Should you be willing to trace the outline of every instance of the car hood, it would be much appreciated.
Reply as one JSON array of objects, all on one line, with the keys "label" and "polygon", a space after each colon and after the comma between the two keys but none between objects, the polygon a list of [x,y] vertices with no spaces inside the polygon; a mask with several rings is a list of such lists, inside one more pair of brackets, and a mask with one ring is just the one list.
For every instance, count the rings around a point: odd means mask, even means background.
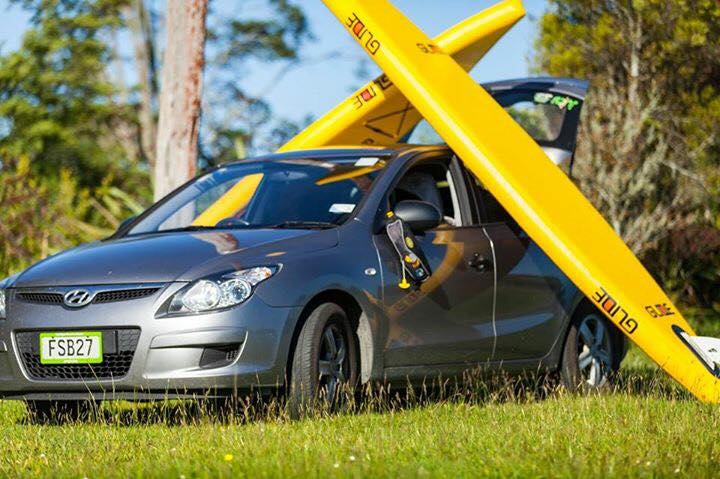
[{"label": "car hood", "polygon": [[229,269],[281,262],[281,258],[288,254],[305,252],[333,247],[337,244],[338,235],[336,230],[257,229],[192,232],[174,232],[134,236],[87,244],[52,256],[30,267],[15,280],[13,287],[66,286],[104,284],[121,284],[194,280],[201,275]]}]

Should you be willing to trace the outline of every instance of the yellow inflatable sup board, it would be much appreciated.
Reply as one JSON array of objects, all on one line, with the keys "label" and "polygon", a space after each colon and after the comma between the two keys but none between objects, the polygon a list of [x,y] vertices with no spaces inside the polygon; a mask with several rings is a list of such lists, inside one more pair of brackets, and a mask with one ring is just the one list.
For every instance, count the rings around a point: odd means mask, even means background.
[{"label": "yellow inflatable sup board", "polygon": [[[279,151],[288,151],[334,145],[378,145],[385,146],[397,143],[420,121],[421,115],[394,85],[387,75],[382,75],[362,87],[283,146]],[[467,71],[473,68],[486,53],[511,27],[525,15],[521,0],[504,0],[450,28],[434,39],[434,44],[448,53]],[[372,51],[377,43],[365,33],[368,51]],[[362,28],[362,22],[356,22],[352,28]]]},{"label": "yellow inflatable sup board", "polygon": [[[602,217],[560,169],[556,167],[532,139],[467,73],[438,42],[431,40],[387,0],[322,0],[403,95],[432,126],[532,238],[597,307],[662,368],[700,399],[713,402],[720,401],[719,361],[720,339],[696,338],[690,326],[633,254]],[[316,144],[326,144],[326,140],[318,140]]]},{"label": "yellow inflatable sup board", "polygon": [[[384,74],[361,88],[328,113],[314,122],[281,148],[279,152],[335,145],[370,145],[385,146],[394,144],[415,127],[422,117]],[[520,0],[504,0],[450,28],[435,39],[438,45],[451,54],[468,72],[506,32],[526,14]],[[213,226],[219,221],[232,215],[250,201],[258,184],[254,183],[255,188],[249,188],[244,185],[222,197],[192,223],[197,226]]]}]

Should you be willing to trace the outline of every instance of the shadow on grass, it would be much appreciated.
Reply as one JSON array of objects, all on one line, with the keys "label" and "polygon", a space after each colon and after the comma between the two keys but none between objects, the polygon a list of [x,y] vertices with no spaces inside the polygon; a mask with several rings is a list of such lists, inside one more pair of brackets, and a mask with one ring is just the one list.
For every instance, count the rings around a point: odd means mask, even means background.
[{"label": "shadow on grass", "polygon": [[614,393],[622,393],[635,396],[651,396],[663,399],[674,400],[680,400],[691,399],[692,395],[676,383],[663,371],[656,368],[646,367],[638,367],[636,368],[627,368],[623,369],[615,376],[613,386],[611,390]]},{"label": "shadow on grass", "polygon": [[[396,387],[386,384],[366,386],[354,391],[345,391],[331,407],[324,403],[306,411],[308,417],[324,417],[341,414],[387,413],[426,407],[443,403],[480,405],[517,403],[524,404],[571,395],[594,394],[626,394],[636,396],[650,396],[668,399],[688,399],[689,395],[676,385],[661,371],[652,368],[640,367],[623,369],[615,377],[612,386],[600,391],[568,391],[561,384],[556,375],[536,372],[513,376],[505,374],[483,374],[479,371],[470,372],[459,378],[443,380],[439,379],[421,384]],[[202,398],[194,400],[167,400],[143,403],[117,402],[89,403],[79,410],[65,411],[40,417],[27,416],[22,422],[61,425],[76,423],[91,423],[122,427],[144,425],[182,426],[209,423],[234,424],[286,421],[290,418],[286,402],[280,393],[269,397],[256,395],[235,397],[225,400]]]},{"label": "shadow on grass", "polygon": [[[547,399],[576,394],[622,394],[680,400],[689,398],[689,394],[674,384],[662,371],[647,367],[623,368],[615,377],[612,386],[600,391],[568,391],[560,384],[557,375],[537,372],[513,376],[505,374],[483,374],[479,370],[468,373],[460,378],[442,380],[438,379],[423,384],[394,387],[390,385],[368,385],[354,391],[346,391],[330,406],[326,403],[314,407],[305,414],[310,417],[324,417],[341,414],[386,413],[426,407],[443,403],[484,405],[495,404],[542,402]],[[27,416],[22,422],[62,425],[76,422],[103,424],[119,427],[145,425],[181,426],[206,423],[243,424],[254,422],[273,422],[290,420],[287,404],[281,393],[266,397],[256,395],[235,397],[224,400],[201,398],[194,400],[165,400],[145,403],[107,402],[101,406],[89,402],[83,410],[40,417]]]},{"label": "shadow on grass", "polygon": [[212,399],[205,397],[199,397],[195,399],[168,399],[144,402],[114,401],[95,402],[91,401],[76,402],[71,408],[64,407],[64,403],[39,413],[28,406],[27,414],[19,418],[19,423],[52,426],[62,426],[74,424],[103,424],[122,427],[144,425],[183,426],[208,422],[241,423],[268,420],[276,420],[283,417],[283,403],[277,398],[264,398],[257,396],[245,396],[225,399]]}]

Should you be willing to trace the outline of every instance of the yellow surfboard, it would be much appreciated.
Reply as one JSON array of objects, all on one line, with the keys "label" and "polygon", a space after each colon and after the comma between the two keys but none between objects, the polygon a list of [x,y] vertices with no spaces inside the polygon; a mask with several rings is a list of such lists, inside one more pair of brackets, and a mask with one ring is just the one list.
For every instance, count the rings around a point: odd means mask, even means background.
[{"label": "yellow surfboard", "polygon": [[[402,137],[415,127],[422,117],[384,74],[361,88],[280,148],[279,152],[335,145],[370,145],[385,146],[397,143]],[[526,14],[520,0],[504,0],[444,31],[436,39],[437,44],[450,53],[468,72],[506,32]],[[256,189],[243,187],[236,191],[228,192],[192,223],[197,226],[212,226],[221,220],[230,216],[245,204],[249,203]]]},{"label": "yellow surfboard", "polygon": [[[362,87],[283,146],[279,151],[288,151],[334,145],[391,145],[399,142],[422,118],[420,114],[384,74]],[[447,30],[434,39],[434,43],[452,56],[467,71],[473,68],[486,53],[511,27],[525,15],[521,0],[503,0]],[[371,52],[374,47],[373,39],[368,39],[368,47]],[[362,23],[355,23],[354,28],[358,28]]]},{"label": "yellow surfboard", "polygon": [[[633,341],[667,372],[701,400],[720,402],[720,382],[712,348],[702,348],[702,341],[695,339],[693,331],[669,299],[614,231],[561,170],[557,168],[532,139],[466,72],[443,48],[424,34],[387,0],[322,0],[400,91],[441,136],[533,239],[577,286]],[[709,339],[710,343],[718,345],[717,340]]]}]

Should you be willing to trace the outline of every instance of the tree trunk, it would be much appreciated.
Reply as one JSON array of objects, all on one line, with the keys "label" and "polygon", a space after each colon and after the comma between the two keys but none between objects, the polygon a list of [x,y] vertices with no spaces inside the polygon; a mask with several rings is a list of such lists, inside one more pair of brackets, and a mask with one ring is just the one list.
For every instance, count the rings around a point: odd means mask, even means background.
[{"label": "tree trunk", "polygon": [[168,0],[166,27],[167,31],[167,40],[163,63],[156,159],[154,174],[154,196],[156,200],[161,198],[196,174],[198,137],[201,103],[202,79],[206,30],[205,22],[207,10],[207,0]]},{"label": "tree trunk", "polygon": [[140,136],[142,151],[152,171],[155,165],[157,130],[157,122],[155,114],[158,97],[157,67],[156,63],[154,29],[149,12],[145,5],[145,0],[134,0],[125,9],[133,39],[136,68],[140,93],[139,118],[141,132]]}]

